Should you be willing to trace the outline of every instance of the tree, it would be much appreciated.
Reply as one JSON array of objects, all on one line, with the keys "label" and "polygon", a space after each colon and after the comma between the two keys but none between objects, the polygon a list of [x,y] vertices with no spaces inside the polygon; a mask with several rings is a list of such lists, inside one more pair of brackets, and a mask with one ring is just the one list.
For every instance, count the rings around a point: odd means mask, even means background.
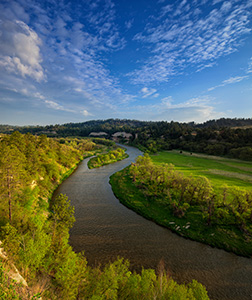
[{"label": "tree", "polygon": [[0,164],[1,176],[0,183],[1,181],[0,190],[0,194],[2,198],[7,199],[8,203],[9,212],[8,214],[10,223],[12,220],[12,203],[15,196],[21,191],[22,185],[25,181],[25,174],[24,170],[25,160],[26,160],[24,154],[20,152],[18,148],[14,145],[6,145],[5,143],[1,143],[0,148],[1,155],[0,158]]},{"label": "tree", "polygon": [[53,221],[53,239],[54,241],[56,231],[57,231],[60,237],[72,227],[75,221],[74,212],[74,208],[75,207],[71,206],[70,201],[66,195],[60,194],[60,195],[56,197],[53,201],[51,209],[52,211],[51,217]]},{"label": "tree", "polygon": [[19,251],[20,241],[20,236],[16,228],[11,225],[8,222],[6,225],[1,228],[1,238],[3,243],[4,249],[8,254],[8,257],[15,261],[15,259],[17,259]]}]

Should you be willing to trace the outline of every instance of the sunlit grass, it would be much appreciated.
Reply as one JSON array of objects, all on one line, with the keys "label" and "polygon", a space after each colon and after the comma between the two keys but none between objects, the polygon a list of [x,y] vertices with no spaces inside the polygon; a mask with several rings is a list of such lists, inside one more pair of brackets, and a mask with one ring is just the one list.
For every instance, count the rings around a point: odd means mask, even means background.
[{"label": "sunlit grass", "polygon": [[224,158],[220,157],[196,154],[192,153],[192,156],[189,152],[169,151],[159,152],[157,155],[151,155],[153,162],[157,164],[168,163],[172,163],[175,167],[176,170],[180,171],[186,175],[201,176],[199,175],[205,176],[210,180],[215,189],[219,189],[221,187],[225,184],[229,186],[235,186],[252,190],[252,163],[231,159]]},{"label": "sunlit grass", "polygon": [[184,237],[194,240],[244,256],[250,257],[252,252],[252,240],[251,236],[246,235],[234,224],[226,224],[221,220],[211,226],[207,226],[201,211],[201,207],[197,206],[191,206],[187,212],[186,217],[182,218],[174,216],[171,209],[160,200],[161,201],[154,201],[153,197],[148,197],[144,191],[133,184],[132,180],[129,175],[129,167],[112,175],[110,181],[114,193],[121,203],[133,210],[144,217],[153,221],[160,225],[161,225]]}]

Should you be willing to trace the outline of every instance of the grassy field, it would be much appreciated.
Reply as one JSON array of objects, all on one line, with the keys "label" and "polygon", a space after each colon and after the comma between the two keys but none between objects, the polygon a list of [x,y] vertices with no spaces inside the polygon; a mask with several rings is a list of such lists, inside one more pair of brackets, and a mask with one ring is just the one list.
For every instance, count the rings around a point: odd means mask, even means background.
[{"label": "grassy field", "polygon": [[211,182],[213,186],[217,189],[225,184],[229,186],[236,186],[250,190],[252,190],[252,162],[248,162],[232,159],[225,158],[214,156],[199,154],[192,153],[192,155],[188,152],[181,152],[173,150],[175,151],[169,151],[161,152],[156,155],[150,155],[153,162],[157,164],[168,163],[172,163],[175,167],[175,169],[187,175],[200,176],[198,175],[206,176]]},{"label": "grassy field", "polygon": [[[252,253],[252,236],[243,232],[232,222],[227,224],[221,220],[211,226],[207,226],[205,220],[202,215],[201,207],[191,206],[187,212],[185,217],[181,218],[175,216],[169,206],[163,201],[147,196],[145,190],[140,188],[133,184],[132,179],[129,174],[129,167],[112,175],[110,181],[114,193],[121,203],[132,209],[141,215],[165,227],[170,229],[180,235],[194,240],[244,256],[251,257]],[[208,177],[217,193],[223,185],[236,186],[245,189],[252,190],[252,163],[218,157],[186,153],[186,152],[181,153],[178,151],[170,151],[168,152],[162,152],[157,155],[152,155],[151,158],[155,164],[171,163],[175,165],[175,169],[187,175],[200,176],[200,175]]]}]

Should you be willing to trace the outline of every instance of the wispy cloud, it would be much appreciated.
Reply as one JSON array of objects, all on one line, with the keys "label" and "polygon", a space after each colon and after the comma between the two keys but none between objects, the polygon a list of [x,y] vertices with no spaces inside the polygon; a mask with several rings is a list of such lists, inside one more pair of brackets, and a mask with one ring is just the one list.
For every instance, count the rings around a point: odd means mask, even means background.
[{"label": "wispy cloud", "polygon": [[201,6],[195,2],[189,2],[185,1],[164,6],[159,16],[151,23],[149,22],[144,31],[135,35],[134,40],[151,49],[149,57],[139,68],[128,74],[134,84],[146,84],[152,82],[162,82],[169,81],[172,77],[182,73],[189,67],[199,71],[207,67],[213,66],[216,62],[218,58],[225,56],[236,51],[243,42],[243,38],[251,32],[251,28],[249,23],[252,13],[250,3],[245,1],[232,1],[221,3],[215,3],[208,14],[195,13],[196,9],[200,11]]},{"label": "wispy cloud", "polygon": [[109,0],[102,1],[94,1],[90,2],[90,6],[91,10],[87,13],[86,19],[97,33],[95,35],[98,41],[98,46],[102,50],[113,50],[111,49],[117,50],[122,49],[125,45],[125,39],[119,35],[119,30],[117,25],[115,21],[116,17],[116,13],[115,6],[113,2]]},{"label": "wispy cloud", "polygon": [[237,76],[235,77],[230,77],[230,78],[223,81],[222,82],[221,84],[215,86],[208,89],[208,91],[211,91],[216,89],[217,88],[222,87],[227,85],[236,83],[240,82],[245,79],[248,79],[249,76]]},{"label": "wispy cloud", "polygon": [[[138,106],[134,106],[132,111],[130,112],[132,116],[138,119],[145,120],[161,120],[185,122],[189,122],[194,121],[198,123],[205,121],[207,119],[213,119],[225,116],[225,113],[217,113],[214,106],[215,98],[207,96],[189,99],[183,102],[177,103],[177,101],[170,96],[162,98],[157,104],[152,105]],[[142,113],[144,110],[144,116]]]},{"label": "wispy cloud", "polygon": [[58,103],[54,101],[50,100],[46,100],[44,101],[46,105],[50,108],[51,108],[55,110],[59,110],[69,112],[75,112],[74,110],[70,109],[68,109],[64,107]]},{"label": "wispy cloud", "polygon": [[141,89],[141,91],[142,95],[143,93],[142,98],[146,98],[150,96],[154,96],[159,94],[155,94],[157,90],[155,89],[145,87]]},{"label": "wispy cloud", "polygon": [[[92,115],[89,111],[116,111],[120,105],[133,101],[134,96],[123,91],[117,79],[112,76],[103,57],[103,53],[118,51],[125,46],[125,39],[121,37],[116,21],[116,12],[113,2],[109,0],[99,1],[87,1],[71,7],[70,3],[59,3],[52,1],[52,6],[49,13],[43,4],[32,0],[20,4],[14,2],[0,4],[0,32],[0,73],[8,71],[14,83],[21,76],[26,82],[21,83],[33,87],[29,92],[25,93],[18,87],[16,95],[21,95],[31,102],[33,101],[52,110],[59,110],[71,113],[78,113],[82,116],[87,117]],[[9,85],[8,81],[3,79],[0,87],[4,90]]]},{"label": "wispy cloud", "polygon": [[252,57],[251,57],[248,63],[248,66],[246,72],[248,73],[252,73]]},{"label": "wispy cloud", "polygon": [[125,22],[125,27],[129,30],[132,26],[133,25],[134,19],[131,19]]},{"label": "wispy cloud", "polygon": [[163,99],[160,106],[157,106],[157,113],[155,117],[153,116],[156,120],[171,120],[183,122],[189,122],[194,121],[199,123],[205,121],[203,120],[217,118],[226,114],[216,112],[213,104],[214,102],[214,98],[207,96],[203,96],[205,97],[200,97],[192,98],[184,102],[178,103],[171,98],[173,97],[167,97]]},{"label": "wispy cloud", "polygon": [[[42,115],[59,116],[76,121],[96,118],[137,116],[138,110],[136,103],[147,103],[142,112],[150,119],[182,119],[190,120],[195,113],[195,120],[199,120],[200,116],[216,117],[214,104],[203,100],[203,98],[179,102],[169,97],[162,97],[166,94],[178,95],[181,91],[185,96],[189,77],[192,82],[200,74],[192,74],[214,66],[221,67],[223,57],[240,49],[243,42],[247,47],[246,38],[251,36],[251,28],[252,5],[251,0],[232,0],[228,1],[210,0],[184,0],[148,2],[143,10],[133,2],[126,7],[118,1],[106,0],[88,0],[76,2],[70,1],[5,0],[0,2],[0,102],[9,103],[7,110],[16,112],[23,107],[24,114],[31,108],[30,117],[35,111]],[[229,78],[230,75],[221,75],[228,79],[223,81],[216,75],[216,82],[221,84],[209,89],[210,91],[218,87],[232,84],[246,79],[252,71],[251,58],[243,75]],[[193,95],[202,95],[202,91],[195,85]],[[170,80],[179,76],[179,80],[166,84]],[[178,84],[184,80],[185,84],[178,89]],[[143,115],[140,110],[138,118],[142,119]],[[233,71],[220,74],[235,74]],[[7,105],[0,108],[6,109]]]}]

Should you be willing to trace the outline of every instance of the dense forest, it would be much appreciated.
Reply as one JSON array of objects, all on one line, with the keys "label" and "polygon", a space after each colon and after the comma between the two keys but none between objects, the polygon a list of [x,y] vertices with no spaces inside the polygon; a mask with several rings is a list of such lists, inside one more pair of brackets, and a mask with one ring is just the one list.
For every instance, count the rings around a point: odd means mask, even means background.
[{"label": "dense forest", "polygon": [[[206,290],[201,284],[194,281],[187,285],[183,284],[179,285],[166,274],[165,269],[161,267],[157,275],[154,270],[143,270],[140,274],[130,271],[129,262],[121,258],[103,267],[90,268],[83,254],[74,252],[69,244],[69,230],[75,221],[74,214],[74,208],[67,197],[62,194],[51,200],[52,193],[59,183],[71,173],[82,159],[104,149],[108,149],[112,144],[110,140],[98,139],[72,138],[49,138],[43,134],[38,136],[29,133],[25,134],[16,131],[9,135],[3,134],[0,139],[0,200],[0,238],[1,244],[0,259],[0,299],[12,299],[65,299],[178,299],[200,300],[208,299]],[[18,268],[23,278],[23,283],[18,284],[12,279]]]},{"label": "dense forest", "polygon": [[115,119],[91,121],[80,123],[70,123],[61,125],[39,126],[33,126],[19,127],[4,125],[0,125],[0,132],[6,133],[10,133],[14,130],[24,133],[28,132],[39,135],[43,134],[54,137],[77,137],[75,136],[85,137],[89,136],[91,132],[106,132],[106,139],[111,139],[113,134],[117,132],[124,132],[131,133],[132,137],[128,140],[121,139],[121,142],[126,142],[145,151],[156,152],[160,150],[167,150],[178,149],[213,155],[226,156],[246,160],[252,160],[252,119],[227,119],[223,118],[218,120],[211,120],[201,124],[190,123],[168,122],[163,121],[157,122],[153,122],[130,120],[123,120]]}]

